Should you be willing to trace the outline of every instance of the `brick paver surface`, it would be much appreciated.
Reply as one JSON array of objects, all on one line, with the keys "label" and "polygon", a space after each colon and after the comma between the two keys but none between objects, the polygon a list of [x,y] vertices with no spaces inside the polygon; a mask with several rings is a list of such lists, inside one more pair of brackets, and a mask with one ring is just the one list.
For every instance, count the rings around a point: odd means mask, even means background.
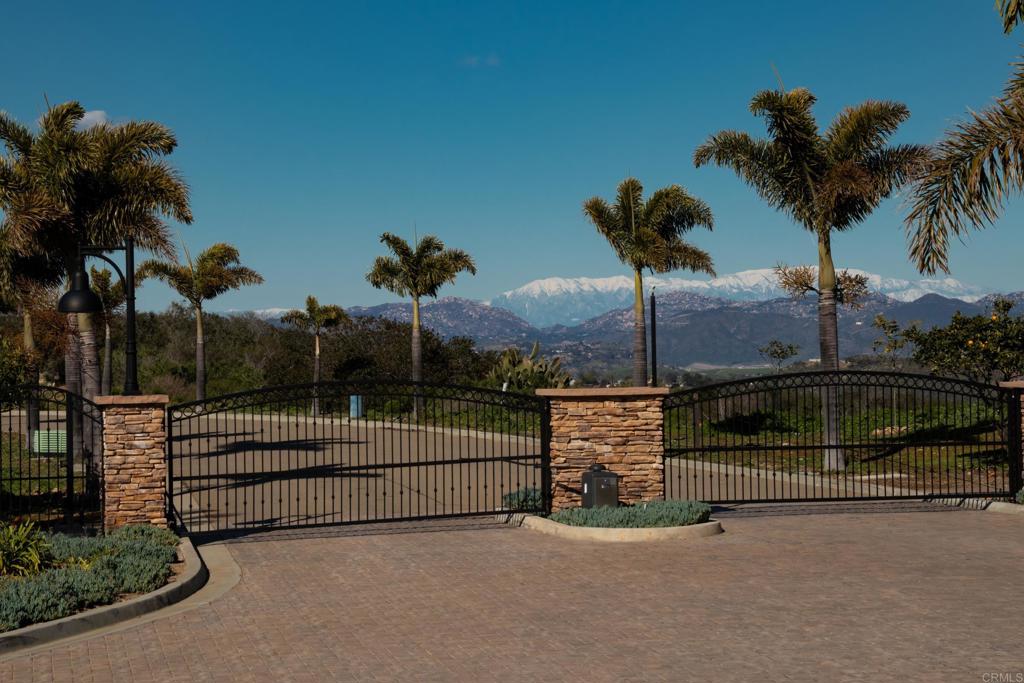
[{"label": "brick paver surface", "polygon": [[208,606],[137,627],[0,664],[0,681],[158,681],[487,680],[523,681],[698,680],[702,681],[877,680],[984,681],[983,674],[1024,672],[1024,605],[1021,600],[1024,560],[1024,518],[983,511],[725,517],[727,534],[695,542],[616,546],[564,541],[518,528],[421,525],[420,532],[277,537],[229,545],[244,574],[239,586]]}]

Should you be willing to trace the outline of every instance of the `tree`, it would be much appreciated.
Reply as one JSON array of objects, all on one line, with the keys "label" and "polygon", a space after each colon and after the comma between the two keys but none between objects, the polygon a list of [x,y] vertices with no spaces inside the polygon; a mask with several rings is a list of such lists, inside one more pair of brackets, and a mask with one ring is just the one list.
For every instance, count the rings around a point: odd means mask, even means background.
[{"label": "tree", "polygon": [[[1017,62],[1001,96],[989,106],[958,122],[935,147],[926,167],[915,181],[906,223],[910,238],[909,255],[921,273],[934,274],[938,269],[948,273],[948,249],[950,234],[962,239],[970,228],[979,229],[992,224],[1001,214],[1010,195],[1024,190],[1024,62]],[[997,0],[996,6],[1002,18],[1004,32],[1008,34],[1024,19],[1024,4],[1016,0]]]},{"label": "tree", "polygon": [[91,271],[91,287],[100,299],[103,306],[100,316],[104,327],[104,353],[102,365],[101,390],[101,395],[110,395],[112,386],[112,362],[111,322],[121,307],[125,305],[126,297],[123,284],[120,280],[113,282],[111,271],[106,269],[98,270],[92,266]]},{"label": "tree", "polygon": [[195,378],[196,400],[205,399],[206,375],[205,337],[203,326],[203,307],[204,303],[228,291],[251,285],[261,284],[264,280],[259,273],[240,264],[239,253],[235,247],[226,243],[216,243],[199,254],[194,261],[185,249],[186,262],[182,264],[176,261],[147,260],[139,268],[139,279],[155,278],[164,282],[180,295],[192,307],[196,328],[195,360],[196,372]]},{"label": "tree", "polygon": [[[386,289],[399,296],[412,298],[411,358],[413,383],[422,381],[420,299],[425,296],[436,297],[442,285],[454,282],[460,273],[467,272],[475,275],[477,271],[472,257],[464,251],[457,249],[447,249],[440,239],[432,235],[426,235],[412,246],[398,236],[385,232],[380,237],[380,241],[392,252],[393,256],[378,256],[366,276],[369,283],[377,289]],[[419,413],[419,400],[414,410]]]},{"label": "tree", "polygon": [[915,324],[902,333],[906,341],[914,346],[912,358],[935,374],[965,377],[973,381],[992,384],[1024,374],[1024,319],[1010,315],[1014,303],[1007,299],[996,299],[989,315],[965,316],[957,312],[948,326],[922,330]]},{"label": "tree", "polygon": [[724,131],[713,135],[694,152],[694,163],[699,167],[712,163],[731,169],[773,207],[786,213],[815,237],[818,248],[819,341],[823,368],[838,370],[839,360],[836,306],[838,281],[832,257],[831,237],[834,232],[848,230],[862,221],[886,198],[907,181],[927,157],[927,148],[917,145],[886,146],[888,139],[909,116],[909,110],[901,103],[872,100],[843,110],[822,134],[811,112],[816,99],[807,89],[799,88],[790,91],[766,90],[755,95],[750,104],[752,114],[765,118],[770,139],[756,139],[744,132]]},{"label": "tree", "polygon": [[708,253],[683,240],[682,235],[699,226],[712,230],[713,218],[711,210],[703,201],[690,195],[678,184],[657,190],[644,202],[641,182],[634,178],[627,178],[619,184],[614,205],[597,196],[584,202],[583,209],[585,215],[609,243],[621,261],[634,271],[634,324],[632,381],[635,386],[647,386],[647,363],[646,332],[643,293],[643,270],[661,273],[682,269],[714,275],[712,258]]},{"label": "tree", "polygon": [[797,344],[786,344],[778,340],[772,340],[766,345],[758,349],[759,354],[767,361],[771,363],[775,366],[777,374],[780,373],[785,362],[799,354],[800,348]]},{"label": "tree", "polygon": [[524,355],[518,347],[507,348],[499,357],[487,378],[489,384],[504,391],[533,392],[539,388],[560,388],[568,386],[572,377],[562,369],[560,357],[550,358],[541,356],[539,342],[535,342],[529,355]]},{"label": "tree", "polygon": [[[321,376],[321,366],[320,362],[321,350],[321,334],[325,331],[336,327],[349,320],[348,316],[340,306],[334,305],[327,305],[321,306],[315,296],[309,295],[306,300],[306,307],[304,311],[296,309],[288,312],[280,319],[283,323],[291,325],[301,330],[314,333],[314,352],[313,383],[319,384]],[[313,416],[319,415],[319,398],[314,392],[313,405]]]},{"label": "tree", "polygon": [[872,325],[881,332],[882,336],[873,342],[873,351],[886,360],[893,370],[897,370],[899,366],[900,354],[908,342],[897,321],[888,319],[881,312],[875,316]]},{"label": "tree", "polygon": [[[909,116],[907,107],[897,102],[869,101],[843,110],[822,134],[811,111],[816,99],[807,89],[799,88],[790,91],[766,90],[755,95],[750,104],[751,113],[766,120],[769,139],[757,139],[738,131],[723,131],[712,136],[694,152],[694,163],[699,167],[710,163],[730,168],[772,207],[785,212],[815,237],[818,251],[817,283],[820,357],[823,369],[833,371],[839,368],[838,330],[836,306],[840,293],[831,247],[832,233],[853,228],[914,174],[928,156],[926,147],[915,145],[887,146],[888,139]],[[838,438],[838,394],[834,388],[827,388],[821,402],[826,441],[834,444]],[[827,449],[825,461],[827,469],[845,469],[845,460],[840,449]]]},{"label": "tree", "polygon": [[[160,123],[136,121],[115,125],[103,124],[83,129],[84,107],[73,101],[51,107],[41,116],[38,135],[0,112],[0,135],[9,153],[0,160],[0,203],[12,248],[21,255],[59,259],[69,277],[79,264],[78,247],[84,244],[119,244],[131,236],[140,248],[164,255],[173,253],[164,216],[190,224],[188,188],[175,170],[163,159],[178,145],[173,133]],[[69,340],[65,374],[68,387],[91,397],[100,390],[98,353],[91,315],[81,314],[69,320]]]}]

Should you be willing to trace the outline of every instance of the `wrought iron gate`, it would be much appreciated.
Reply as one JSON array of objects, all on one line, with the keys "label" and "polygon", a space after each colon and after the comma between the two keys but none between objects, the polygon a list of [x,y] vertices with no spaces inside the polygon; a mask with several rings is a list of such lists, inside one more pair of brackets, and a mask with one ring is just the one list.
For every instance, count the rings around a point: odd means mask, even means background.
[{"label": "wrought iron gate", "polygon": [[346,382],[273,387],[171,406],[168,411],[169,498],[176,523],[193,533],[236,531],[491,514],[504,508],[538,512],[548,508],[548,451],[546,402],[539,397],[467,387],[393,382],[362,383]]},{"label": "wrought iron gate", "polygon": [[98,469],[102,447],[102,415],[100,409],[89,400],[56,387],[27,385],[0,388],[0,520],[22,519],[44,524],[72,522],[98,524],[100,494]]},{"label": "wrought iron gate", "polygon": [[1005,497],[1021,489],[1021,391],[926,375],[857,371],[825,371],[761,377],[698,388],[672,394],[665,401],[665,470],[666,498],[693,498],[710,502],[768,502],[852,499]]}]

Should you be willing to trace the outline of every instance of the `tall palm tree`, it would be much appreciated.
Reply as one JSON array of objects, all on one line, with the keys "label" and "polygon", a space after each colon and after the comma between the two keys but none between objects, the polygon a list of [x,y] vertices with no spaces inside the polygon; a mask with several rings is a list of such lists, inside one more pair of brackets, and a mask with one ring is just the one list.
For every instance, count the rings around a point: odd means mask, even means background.
[{"label": "tall palm tree", "polygon": [[196,324],[196,400],[205,399],[206,376],[205,355],[205,338],[203,326],[203,304],[228,291],[251,285],[261,284],[264,280],[259,273],[240,264],[238,248],[226,243],[217,243],[201,252],[193,261],[186,248],[185,253],[186,260],[184,264],[174,261],[148,260],[139,267],[138,274],[139,279],[155,278],[165,283],[186,300],[193,310]]},{"label": "tall palm tree", "polygon": [[[139,248],[163,255],[174,254],[164,216],[190,224],[188,188],[177,172],[163,159],[178,145],[173,133],[160,123],[136,121],[115,125],[103,124],[83,130],[84,107],[73,101],[49,107],[40,120],[38,134],[0,112],[0,135],[9,153],[0,159],[0,202],[13,247],[23,255],[45,255],[59,258],[68,276],[79,266],[78,247],[83,244],[119,244],[131,236]],[[92,317],[84,313],[69,319],[69,339],[66,372],[68,387],[91,397],[100,390],[98,351]]]},{"label": "tall palm tree", "polygon": [[[320,305],[316,297],[312,295],[307,297],[305,310],[296,309],[288,312],[280,319],[283,323],[292,325],[301,330],[313,332],[314,341],[314,361],[313,380],[314,384],[319,384],[321,375],[320,356],[320,346],[321,334],[326,330],[336,327],[349,320],[348,316],[341,307],[333,304]],[[319,396],[314,392],[312,411],[314,416],[319,416]]]},{"label": "tall palm tree", "polygon": [[436,297],[441,287],[446,284],[453,283],[461,272],[468,272],[475,275],[477,271],[472,257],[463,250],[446,248],[444,243],[434,235],[426,235],[412,246],[396,235],[385,232],[380,237],[380,241],[392,252],[393,256],[378,256],[366,276],[369,283],[375,288],[388,290],[399,296],[412,298],[412,323],[411,346],[412,379],[415,383],[422,381],[422,364],[420,330],[420,301],[422,297]]},{"label": "tall palm tree", "polygon": [[[765,118],[769,139],[756,139],[744,132],[724,131],[713,135],[694,152],[694,164],[699,167],[711,163],[730,168],[772,206],[788,214],[816,238],[818,254],[817,288],[820,355],[823,369],[838,370],[839,358],[836,303],[843,295],[833,262],[831,234],[853,228],[916,172],[927,157],[927,148],[919,145],[887,145],[888,139],[910,115],[906,106],[898,102],[870,101],[842,110],[822,134],[811,111],[816,99],[807,89],[799,88],[790,91],[766,90],[755,95],[750,104],[751,114]],[[835,387],[827,386],[821,401],[825,442],[837,445],[839,437],[838,395]],[[830,470],[845,470],[845,456],[839,447],[825,449],[824,466]]]},{"label": "tall palm tree", "polygon": [[684,241],[682,235],[698,226],[713,229],[712,211],[703,201],[690,195],[678,184],[657,190],[644,202],[641,182],[634,178],[627,178],[619,184],[614,205],[598,197],[589,198],[583,205],[584,213],[611,245],[621,261],[634,271],[634,294],[633,384],[638,387],[647,385],[647,362],[646,333],[643,290],[643,270],[661,273],[682,269],[714,274],[712,258],[708,253]]},{"label": "tall palm tree", "polygon": [[113,281],[111,270],[91,267],[91,287],[102,303],[103,308],[100,314],[104,329],[104,349],[100,390],[102,395],[109,395],[112,387],[112,363],[111,322],[121,307],[125,305],[126,297],[123,284],[120,280]]},{"label": "tall palm tree", "polygon": [[[991,224],[999,217],[1009,196],[1024,189],[1024,62],[1017,62],[1001,96],[992,104],[979,112],[970,112],[966,120],[959,121],[934,148],[932,158],[924,171],[915,181],[906,223],[910,237],[910,257],[922,273],[934,274],[938,269],[948,273],[948,247],[950,234],[962,238],[970,228],[979,229]],[[1018,0],[998,0],[996,6],[1001,16],[1004,32],[1008,34],[1024,19],[1024,4]]]},{"label": "tall palm tree", "polygon": [[790,91],[766,90],[755,95],[750,104],[751,114],[765,118],[769,139],[756,139],[744,132],[724,131],[713,135],[694,152],[694,163],[699,167],[710,163],[730,168],[770,205],[786,213],[816,238],[818,254],[819,339],[822,367],[833,371],[839,367],[836,303],[841,294],[832,255],[831,237],[834,232],[848,230],[862,221],[885,199],[906,182],[927,158],[927,148],[919,145],[887,145],[888,139],[910,115],[906,106],[898,102],[868,101],[841,111],[822,134],[811,111],[816,99],[807,89],[799,88]]}]

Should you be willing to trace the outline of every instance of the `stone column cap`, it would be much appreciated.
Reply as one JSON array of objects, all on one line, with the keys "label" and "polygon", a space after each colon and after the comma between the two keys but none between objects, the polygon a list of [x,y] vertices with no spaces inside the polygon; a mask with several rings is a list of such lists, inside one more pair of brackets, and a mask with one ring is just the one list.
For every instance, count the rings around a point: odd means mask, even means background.
[{"label": "stone column cap", "polygon": [[999,382],[999,387],[1004,388],[1015,389],[1024,388],[1024,380],[1018,380],[1004,381]]},{"label": "stone column cap", "polygon": [[169,402],[169,396],[164,394],[153,394],[149,395],[142,395],[128,396],[120,395],[98,396],[93,399],[94,403],[101,406],[124,406],[147,405],[167,405]]},{"label": "stone column cap", "polygon": [[538,389],[536,395],[544,397],[568,400],[584,400],[598,398],[626,399],[631,398],[649,398],[667,396],[671,390],[667,387],[595,387],[588,388]]}]

